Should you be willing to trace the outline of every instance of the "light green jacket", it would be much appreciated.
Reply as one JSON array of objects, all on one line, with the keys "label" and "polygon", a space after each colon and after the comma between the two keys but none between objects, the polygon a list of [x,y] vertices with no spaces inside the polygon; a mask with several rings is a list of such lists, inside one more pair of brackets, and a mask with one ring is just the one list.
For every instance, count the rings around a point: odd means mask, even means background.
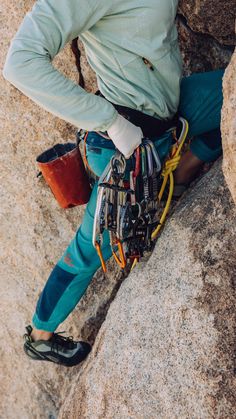
[{"label": "light green jacket", "polygon": [[[89,93],[64,76],[53,67],[52,60],[65,45],[79,35],[84,45],[89,63],[96,73],[99,89],[107,99],[114,103],[127,106],[162,119],[169,118],[176,112],[179,100],[180,81],[182,72],[182,64],[177,39],[177,31],[174,23],[178,0],[38,0],[31,11],[25,17],[10,46],[3,72],[4,77],[30,98],[50,112],[80,128],[104,131],[109,128],[116,118],[117,112],[107,100]],[[144,63],[143,57],[151,63],[153,69]]]}]

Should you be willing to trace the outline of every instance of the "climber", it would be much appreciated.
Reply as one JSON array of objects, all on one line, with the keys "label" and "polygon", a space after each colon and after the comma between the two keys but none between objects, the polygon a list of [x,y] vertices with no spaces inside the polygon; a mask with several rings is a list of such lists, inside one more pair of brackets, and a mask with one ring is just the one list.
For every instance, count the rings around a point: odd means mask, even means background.
[{"label": "climber", "polygon": [[[3,71],[4,77],[26,95],[48,111],[79,128],[89,131],[87,142],[87,160],[99,177],[117,147],[127,159],[142,141],[143,136],[150,136],[163,162],[173,141],[171,135],[163,130],[165,123],[170,126],[177,111],[189,121],[191,141],[190,149],[183,157],[175,174],[175,181],[182,190],[186,188],[205,162],[213,161],[221,154],[220,121],[220,112],[222,104],[222,70],[196,74],[182,78],[182,66],[175,23],[178,0],[116,0],[112,2],[105,0],[72,0],[68,1],[50,0],[39,0],[25,17],[11,44]],[[36,360],[45,360],[69,366],[79,363],[87,356],[91,348],[88,343],[75,341],[55,332],[81,299],[101,263],[91,241],[97,186],[95,185],[81,225],[65,252],[52,271],[40,296],[33,319],[33,327],[27,326],[24,348],[28,356]],[[96,74],[101,96],[88,93],[56,70],[51,63],[53,59],[65,45],[79,36],[84,45],[89,64]],[[128,112],[120,114],[117,110],[116,104],[136,111],[140,118],[134,121]],[[103,254],[106,260],[111,256],[108,236],[104,233]],[[98,132],[107,132],[111,140],[105,140]],[[150,116],[151,124],[142,123],[146,116]]]}]

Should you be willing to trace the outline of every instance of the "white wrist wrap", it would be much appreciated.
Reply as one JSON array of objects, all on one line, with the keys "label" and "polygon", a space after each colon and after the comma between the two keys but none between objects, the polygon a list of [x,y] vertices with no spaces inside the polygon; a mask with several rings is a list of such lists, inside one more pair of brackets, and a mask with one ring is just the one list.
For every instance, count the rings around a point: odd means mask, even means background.
[{"label": "white wrist wrap", "polygon": [[125,157],[127,159],[132,155],[134,151],[141,143],[142,137],[143,139],[143,134],[141,128],[136,126],[119,114],[115,121],[107,131],[109,136],[117,148]]}]

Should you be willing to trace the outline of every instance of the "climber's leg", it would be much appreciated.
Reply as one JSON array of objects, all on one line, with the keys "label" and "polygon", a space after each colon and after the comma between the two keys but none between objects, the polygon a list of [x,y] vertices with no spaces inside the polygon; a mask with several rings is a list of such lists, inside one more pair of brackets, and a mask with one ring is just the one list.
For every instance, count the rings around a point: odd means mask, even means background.
[{"label": "climber's leg", "polygon": [[190,150],[183,156],[175,173],[175,181],[179,184],[188,184],[194,179],[204,163],[216,160],[222,152],[220,125],[221,110],[223,101],[222,88],[222,84],[223,70],[218,70],[210,72],[194,74],[188,77],[183,78],[181,86],[181,90],[179,110],[181,116],[187,119],[189,123],[189,136],[193,138],[190,144]]},{"label": "climber's leg", "polygon": [[[33,324],[36,329],[51,332],[55,331],[58,326],[71,312],[84,294],[96,271],[101,265],[100,260],[92,243],[93,224],[97,198],[97,183],[93,189],[89,202],[86,208],[82,223],[75,236],[69,245],[64,254],[52,271],[38,301],[36,312],[33,317]],[[96,171],[102,172],[106,166],[115,150],[103,150],[99,156],[97,164]],[[110,259],[111,253],[110,242],[108,232],[103,233],[103,242],[102,251],[105,260]],[[91,164],[90,154],[88,153],[88,159]]]},{"label": "climber's leg", "polygon": [[[93,189],[92,195],[86,209],[82,224],[62,257],[54,268],[50,276],[38,301],[37,307],[33,319],[33,325],[38,329],[51,332],[55,331],[59,324],[62,323],[75,307],[85,292],[96,271],[101,265],[98,255],[92,244],[92,235],[94,215],[96,206],[97,186]],[[111,249],[109,243],[109,235],[105,231],[102,250],[105,261],[111,256]]]},{"label": "climber's leg", "polygon": [[203,161],[206,162],[214,161],[218,157],[219,157],[222,151],[220,130],[221,110],[223,101],[222,86],[222,79],[224,72],[223,70],[218,70],[216,71],[194,74],[188,77],[184,77],[181,84],[181,89],[179,111],[181,116],[187,119],[189,123],[189,136],[194,137],[191,143],[190,148],[193,154]]}]

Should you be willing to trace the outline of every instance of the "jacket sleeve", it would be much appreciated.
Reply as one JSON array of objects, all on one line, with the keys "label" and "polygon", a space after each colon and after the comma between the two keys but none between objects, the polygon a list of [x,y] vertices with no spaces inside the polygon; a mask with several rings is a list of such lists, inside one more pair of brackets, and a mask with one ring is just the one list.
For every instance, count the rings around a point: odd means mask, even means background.
[{"label": "jacket sleeve", "polygon": [[64,76],[53,67],[52,60],[65,45],[80,34],[93,26],[106,12],[104,4],[110,2],[100,2],[100,8],[97,4],[99,0],[38,0],[34,6],[31,12],[27,13],[19,29],[10,45],[3,71],[3,76],[22,92],[48,111],[78,127],[88,130],[98,130],[105,131],[110,127],[117,117],[117,110],[106,100],[93,94],[88,93],[79,86]]}]

